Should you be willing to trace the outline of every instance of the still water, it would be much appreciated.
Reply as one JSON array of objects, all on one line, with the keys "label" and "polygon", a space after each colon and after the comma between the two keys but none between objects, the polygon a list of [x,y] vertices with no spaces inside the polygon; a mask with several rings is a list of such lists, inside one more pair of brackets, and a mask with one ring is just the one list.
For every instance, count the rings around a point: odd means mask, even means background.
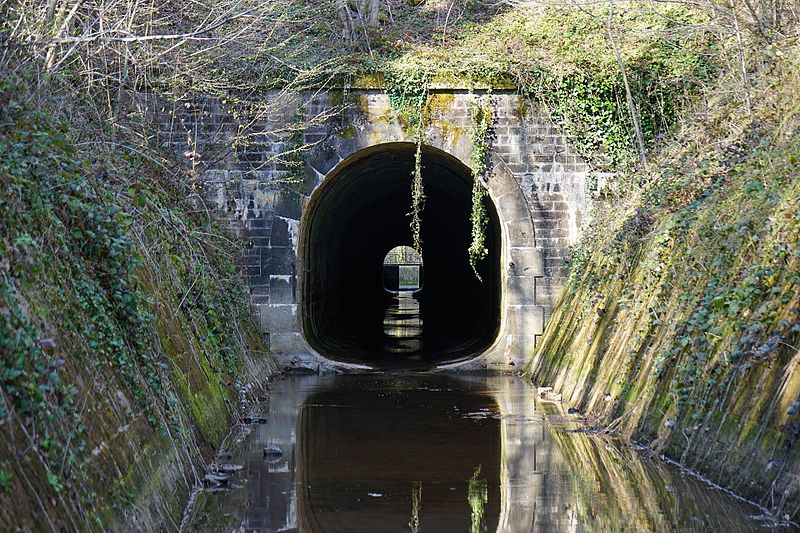
[{"label": "still water", "polygon": [[682,473],[678,469],[598,436],[574,431],[579,425],[571,416],[559,414],[556,406],[540,403],[528,382],[513,376],[448,376],[417,374],[302,376],[280,378],[272,384],[269,404],[260,406],[264,420],[242,426],[218,461],[243,466],[223,486],[199,493],[185,530],[200,532],[236,531],[283,532],[425,532],[722,531],[765,531],[765,524],[753,518],[759,510]]},{"label": "still water", "polygon": [[399,354],[412,354],[421,352],[423,348],[423,324],[421,316],[419,302],[411,291],[401,291],[391,295],[387,304],[383,320],[382,353],[391,356]]}]

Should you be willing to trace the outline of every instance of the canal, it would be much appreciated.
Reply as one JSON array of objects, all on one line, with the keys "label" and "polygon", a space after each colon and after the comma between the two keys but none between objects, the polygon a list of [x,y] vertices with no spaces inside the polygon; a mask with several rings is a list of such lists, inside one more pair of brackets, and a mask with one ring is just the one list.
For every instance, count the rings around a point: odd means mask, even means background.
[{"label": "canal", "polygon": [[758,518],[760,510],[644,452],[584,430],[579,415],[563,413],[558,405],[540,401],[536,388],[517,376],[384,373],[380,374],[282,376],[271,384],[270,398],[237,426],[220,454],[205,489],[197,493],[184,520],[183,531],[342,532],[717,531],[759,531],[768,529],[768,523]]}]

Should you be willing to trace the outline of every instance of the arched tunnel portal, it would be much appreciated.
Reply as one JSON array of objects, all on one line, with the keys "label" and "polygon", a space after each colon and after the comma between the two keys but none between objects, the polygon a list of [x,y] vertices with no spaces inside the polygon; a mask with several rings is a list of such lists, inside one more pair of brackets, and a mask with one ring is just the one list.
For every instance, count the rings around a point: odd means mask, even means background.
[{"label": "arched tunnel portal", "polygon": [[382,278],[384,257],[393,247],[412,244],[410,223],[412,173],[415,165],[415,143],[400,142],[377,145],[357,152],[336,166],[312,195],[301,219],[299,251],[301,325],[305,341],[322,356],[337,361],[386,368],[430,367],[469,359],[487,350],[495,342],[501,322],[501,226],[495,206],[487,196],[484,200],[489,219],[486,230],[487,257],[478,264],[476,276],[469,263],[467,251],[471,240],[472,177],[470,169],[459,160],[439,149],[423,146],[421,162],[426,199],[422,213],[422,252],[425,282],[419,291],[406,295],[418,309],[418,328],[413,331],[419,342],[407,345],[405,350],[386,351],[387,336],[403,332],[387,333],[386,320],[396,295],[386,289]]},{"label": "arched tunnel portal", "polygon": [[[197,133],[198,150],[212,163],[201,175],[208,205],[235,231],[242,246],[238,264],[263,334],[280,368],[325,371],[362,365],[371,367],[390,366],[389,361],[444,370],[519,369],[533,352],[567,276],[569,251],[589,217],[598,179],[572,147],[569,135],[514,91],[493,91],[490,100],[494,128],[487,202],[489,258],[480,265],[482,284],[473,275],[467,261],[471,175],[468,167],[473,149],[470,109],[484,97],[468,88],[442,87],[432,91],[430,119],[421,133],[404,128],[384,88],[365,87],[296,94],[279,89],[271,95],[273,114],[254,116],[214,97],[171,107],[171,113],[156,117],[171,148],[185,146],[185,124]],[[412,243],[409,231],[410,184],[417,133],[424,137],[423,169],[428,202],[423,214],[423,257],[415,271],[412,264],[380,263],[391,248]],[[414,271],[422,290],[399,302],[395,326],[411,321],[406,312],[417,312],[419,343],[398,337],[394,351],[384,343],[387,329],[386,298],[392,298],[381,285],[381,271],[395,277],[385,287],[407,287]],[[303,132],[296,131],[298,111],[310,120]],[[252,141],[231,146],[231,139],[252,135]],[[374,358],[378,353],[393,354],[384,361]],[[302,150],[298,150],[296,134],[302,135]]]}]

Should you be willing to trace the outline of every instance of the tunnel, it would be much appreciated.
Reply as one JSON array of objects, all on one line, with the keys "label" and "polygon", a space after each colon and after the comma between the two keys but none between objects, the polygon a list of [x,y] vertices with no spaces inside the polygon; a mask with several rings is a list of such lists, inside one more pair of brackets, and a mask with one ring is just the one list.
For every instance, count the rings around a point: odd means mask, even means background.
[{"label": "tunnel", "polygon": [[[312,194],[301,221],[299,253],[301,323],[304,339],[317,353],[331,360],[380,368],[425,368],[472,359],[494,344],[500,325],[501,280],[500,275],[501,231],[497,212],[489,197],[483,198],[488,215],[486,234],[487,257],[477,264],[477,275],[469,264],[468,251],[471,240],[472,175],[469,168],[453,156],[435,148],[423,146],[421,164],[426,199],[422,213],[422,261],[424,265],[424,282],[418,291],[388,291],[384,277],[384,261],[388,252],[399,246],[413,245],[410,224],[412,173],[415,167],[415,143],[389,143],[362,150],[337,165]],[[414,342],[397,342],[405,335],[414,337]],[[386,327],[393,315],[394,326]]]}]

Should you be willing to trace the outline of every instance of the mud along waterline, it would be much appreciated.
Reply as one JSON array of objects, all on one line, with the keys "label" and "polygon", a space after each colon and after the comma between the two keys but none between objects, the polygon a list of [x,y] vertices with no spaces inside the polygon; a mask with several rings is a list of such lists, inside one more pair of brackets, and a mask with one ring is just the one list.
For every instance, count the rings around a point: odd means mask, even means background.
[{"label": "mud along waterline", "polygon": [[264,406],[265,423],[248,424],[228,450],[224,450],[221,462],[241,464],[244,468],[220,486],[200,492],[188,518],[185,531],[338,532],[445,531],[756,531],[768,529],[768,523],[754,518],[762,513],[758,508],[711,487],[669,465],[604,438],[579,432],[575,416],[557,414],[557,407],[537,400],[536,389],[515,376],[449,376],[422,374],[363,374],[330,376],[288,376],[274,382],[270,403]]}]

